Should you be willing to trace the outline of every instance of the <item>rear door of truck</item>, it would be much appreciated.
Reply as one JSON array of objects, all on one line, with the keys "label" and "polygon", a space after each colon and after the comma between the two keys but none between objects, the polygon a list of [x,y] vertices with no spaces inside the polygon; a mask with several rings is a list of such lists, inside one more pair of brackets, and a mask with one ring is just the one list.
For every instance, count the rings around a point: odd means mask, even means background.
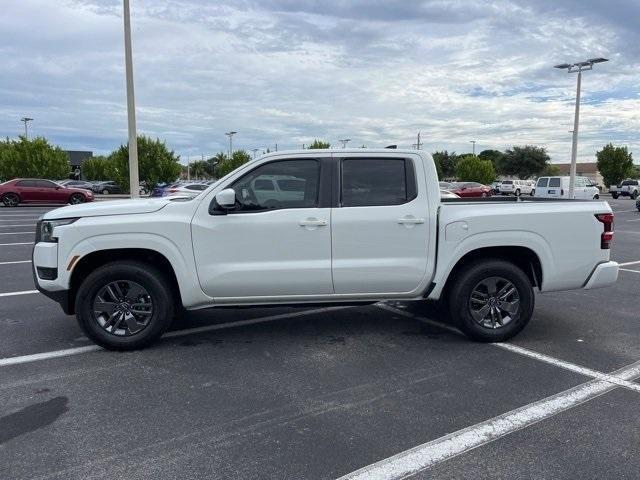
[{"label": "rear door of truck", "polygon": [[[399,153],[386,155],[375,154],[368,156],[365,151],[361,153],[346,153],[337,158],[335,178],[338,184],[335,192],[339,200],[336,208],[332,208],[332,271],[335,294],[376,293],[392,293],[411,292],[419,286],[425,275],[428,262],[428,250],[430,234],[429,203],[423,164],[417,156],[405,155]],[[435,178],[433,184],[438,185]]]}]

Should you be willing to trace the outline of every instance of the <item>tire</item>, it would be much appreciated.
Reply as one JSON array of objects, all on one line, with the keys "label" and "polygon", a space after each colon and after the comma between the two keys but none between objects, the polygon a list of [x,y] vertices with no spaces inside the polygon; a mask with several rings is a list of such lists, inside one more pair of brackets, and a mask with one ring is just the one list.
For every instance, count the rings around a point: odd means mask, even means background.
[{"label": "tire", "polygon": [[599,194],[595,194],[593,198],[594,200],[598,200],[599,198]]},{"label": "tire", "polygon": [[[109,350],[132,350],[147,347],[158,339],[170,326],[175,310],[174,300],[169,281],[164,273],[149,264],[133,261],[117,261],[99,267],[87,276],[78,289],[75,304],[77,320],[84,333],[97,344]],[[106,309],[96,315],[94,301],[103,300],[102,304],[111,308],[122,308],[122,303],[108,293],[103,292],[115,291],[127,297],[127,312],[114,310],[110,318]],[[144,309],[144,315],[134,315],[130,310],[136,308]],[[127,315],[133,317],[134,331],[125,320]],[[134,300],[135,290],[140,294]]]},{"label": "tire", "polygon": [[[449,307],[452,319],[469,339],[481,342],[501,342],[514,337],[525,327],[532,317],[535,300],[533,289],[528,277],[520,268],[507,261],[496,259],[483,259],[470,264],[458,273],[449,292]],[[480,300],[480,296],[484,291],[483,282],[492,283],[492,279],[497,279],[494,290],[499,294],[509,284],[515,288],[514,292],[503,301],[496,295],[491,296],[488,287],[486,291],[489,296],[486,300]],[[483,308],[490,307],[489,301],[493,304],[509,306],[518,309],[510,314],[501,308],[495,307],[500,313],[503,325],[497,320],[498,316],[489,310],[485,312],[489,319],[482,322],[476,319],[474,315],[481,316]],[[472,313],[472,305],[479,309]],[[517,298],[517,306],[513,307]]]},{"label": "tire", "polygon": [[631,196],[632,201],[633,200],[637,200],[636,199],[638,196],[638,192],[636,191],[634,191]]},{"label": "tire", "polygon": [[7,207],[16,207],[18,206],[20,202],[20,198],[17,194],[13,193],[8,193],[2,196],[2,200],[3,204]]},{"label": "tire", "polygon": [[535,189],[532,189],[530,193],[530,196],[533,196],[531,197],[535,196]]},{"label": "tire", "polygon": [[104,189],[103,191],[102,189],[102,194],[107,195],[110,193],[108,189]]},{"label": "tire", "polygon": [[516,189],[515,194],[516,197],[518,197],[522,194],[521,193],[520,189]]},{"label": "tire", "polygon": [[69,201],[68,203],[74,205],[78,204],[86,202],[85,201],[85,196],[79,193],[75,193],[70,196]]},{"label": "tire", "polygon": [[482,192],[481,197],[485,198],[487,197],[487,193],[486,192]]},{"label": "tire", "polygon": [[612,198],[614,199],[618,199],[619,195],[616,193],[612,193]]}]

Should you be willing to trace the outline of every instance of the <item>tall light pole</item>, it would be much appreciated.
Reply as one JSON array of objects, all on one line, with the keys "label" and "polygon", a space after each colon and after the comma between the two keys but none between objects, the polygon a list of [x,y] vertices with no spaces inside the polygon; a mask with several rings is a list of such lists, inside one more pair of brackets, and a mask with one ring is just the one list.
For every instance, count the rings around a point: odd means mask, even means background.
[{"label": "tall light pole", "polygon": [[421,139],[421,132],[419,131],[417,135],[417,138],[416,149],[419,150],[421,149],[421,144],[422,146]]},{"label": "tall light pole", "polygon": [[25,137],[25,139],[29,140],[28,139],[28,122],[35,120],[32,118],[27,117],[23,117],[19,120],[24,123]]},{"label": "tall light pole", "polygon": [[566,63],[557,65],[553,68],[565,69],[570,73],[578,73],[575,105],[574,122],[572,141],[571,162],[570,171],[569,194],[570,199],[574,198],[576,170],[578,137],[580,100],[581,90],[581,77],[582,71],[592,70],[595,63],[600,63],[608,61],[608,59],[598,57],[584,61],[571,64]]},{"label": "tall light pole", "polygon": [[128,117],[128,142],[129,164],[129,172],[130,194],[131,198],[139,198],[139,181],[138,158],[134,89],[133,72],[132,49],[131,34],[130,11],[129,0],[123,0],[125,53],[126,75],[127,109]]},{"label": "tall light pole", "polygon": [[346,148],[346,144],[352,139],[349,138],[344,138],[346,139],[342,139],[338,140],[342,143],[342,148],[344,149]]},{"label": "tall light pole", "polygon": [[475,148],[476,142],[475,140],[471,140],[470,143],[472,143],[473,147],[472,151],[474,156],[475,156]]},{"label": "tall light pole", "polygon": [[255,158],[258,150],[259,150],[258,148],[254,148],[253,150],[252,148],[253,154],[253,158]]},{"label": "tall light pole", "polygon": [[234,131],[224,133],[229,137],[229,153],[228,158],[231,159],[233,151],[232,144],[232,137],[238,132]]}]

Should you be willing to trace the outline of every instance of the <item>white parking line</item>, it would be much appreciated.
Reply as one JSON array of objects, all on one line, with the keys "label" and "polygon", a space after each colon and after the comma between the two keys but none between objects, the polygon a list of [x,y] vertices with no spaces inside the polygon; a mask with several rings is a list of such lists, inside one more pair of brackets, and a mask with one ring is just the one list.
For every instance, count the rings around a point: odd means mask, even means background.
[{"label": "white parking line", "polygon": [[35,223],[33,224],[27,224],[9,225],[0,225],[0,228],[4,228],[19,227],[35,227],[36,224]]},{"label": "white parking line", "polygon": [[616,228],[615,232],[616,234],[621,233],[638,234],[640,234],[640,231],[635,231],[617,230]]},{"label": "white parking line", "polygon": [[21,231],[23,232],[0,232],[0,235],[9,235],[26,234],[34,234],[34,232],[32,231],[25,231],[27,232]]},{"label": "white parking line", "polygon": [[630,269],[620,268],[619,269],[619,270],[627,272],[639,273],[640,275],[640,271]]},{"label": "white parking line", "polygon": [[[227,329],[242,326],[304,316],[351,308],[350,306],[334,306],[302,311],[256,318],[252,319],[180,330],[169,332],[162,337],[164,338],[172,338],[210,331]],[[89,346],[66,349],[14,357],[0,358],[0,367],[27,363],[54,358],[70,356],[93,351],[102,350],[102,348],[96,345],[89,345]]]},{"label": "white parking line", "polygon": [[35,243],[33,242],[20,242],[16,243],[0,243],[0,246],[4,246],[19,245],[32,245]]},{"label": "white parking line", "polygon": [[32,294],[39,293],[39,291],[37,290],[28,290],[24,291],[10,292],[0,293],[0,297],[5,297],[16,296]]},{"label": "white parking line", "polygon": [[[611,382],[600,380],[593,380],[583,384],[477,424],[415,447],[341,477],[337,480],[389,480],[404,479],[422,470],[522,429],[593,399],[616,388]],[[640,361],[613,373],[621,380],[632,380],[640,376]]]},{"label": "white parking line", "polygon": [[10,261],[0,262],[0,265],[21,264],[24,263],[32,263],[32,261],[30,260],[23,260],[21,261]]},{"label": "white parking line", "polygon": [[0,215],[0,218],[16,219],[20,218],[31,219],[36,219],[40,217],[42,215],[37,214],[35,215]]},{"label": "white parking line", "polygon": [[640,260],[636,261],[634,261],[621,263],[617,264],[620,266],[618,267],[627,266],[638,264],[640,264]]}]

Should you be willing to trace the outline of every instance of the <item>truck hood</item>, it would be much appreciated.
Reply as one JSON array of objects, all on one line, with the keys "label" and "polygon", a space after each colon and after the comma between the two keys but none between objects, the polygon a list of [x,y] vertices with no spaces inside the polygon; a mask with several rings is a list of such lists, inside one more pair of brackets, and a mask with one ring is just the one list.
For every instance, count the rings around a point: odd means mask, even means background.
[{"label": "truck hood", "polygon": [[69,218],[88,217],[112,215],[123,215],[151,213],[160,210],[173,200],[166,198],[150,198],[148,199],[131,199],[121,200],[99,201],[76,205],[71,205],[55,209],[44,214],[43,218],[49,220],[54,219]]}]

